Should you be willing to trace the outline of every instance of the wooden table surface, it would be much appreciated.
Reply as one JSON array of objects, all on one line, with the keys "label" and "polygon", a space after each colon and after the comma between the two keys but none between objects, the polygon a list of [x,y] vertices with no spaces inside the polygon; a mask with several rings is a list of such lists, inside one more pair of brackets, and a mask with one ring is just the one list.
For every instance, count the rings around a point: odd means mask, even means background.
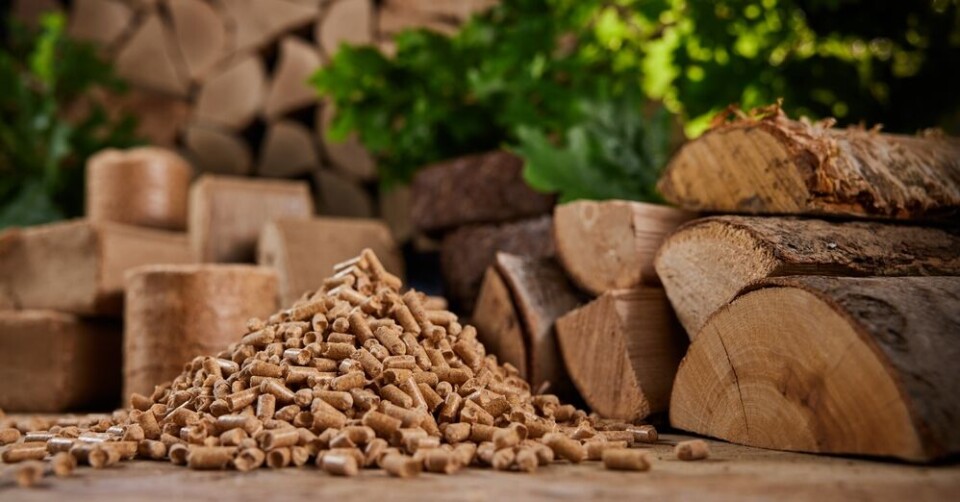
[{"label": "wooden table surface", "polygon": [[265,470],[245,474],[232,471],[193,471],[164,462],[133,461],[111,469],[97,471],[81,467],[72,478],[48,478],[31,490],[16,488],[9,479],[9,466],[1,466],[0,501],[61,500],[65,502],[96,501],[162,501],[166,502],[311,499],[343,501],[446,500],[523,500],[552,501],[612,500],[623,501],[645,498],[693,500],[754,499],[797,500],[948,500],[960,493],[960,464],[926,467],[887,462],[776,452],[711,441],[712,455],[708,461],[684,462],[674,459],[671,445],[685,436],[664,434],[661,443],[650,448],[653,466],[649,472],[630,473],[607,471],[596,461],[575,465],[556,463],[531,475],[497,472],[486,469],[469,469],[452,476],[429,474],[407,480],[391,478],[381,471],[366,471],[356,478],[334,478],[313,468]]}]

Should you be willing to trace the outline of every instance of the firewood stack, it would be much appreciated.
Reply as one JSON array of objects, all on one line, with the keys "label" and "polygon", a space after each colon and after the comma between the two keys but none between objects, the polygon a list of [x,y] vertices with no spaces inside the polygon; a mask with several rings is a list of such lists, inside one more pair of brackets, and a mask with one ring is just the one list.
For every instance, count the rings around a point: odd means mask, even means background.
[{"label": "firewood stack", "polygon": [[674,427],[748,445],[808,452],[896,457],[913,461],[931,461],[960,452],[956,421],[960,413],[960,275],[960,238],[955,223],[960,210],[960,140],[930,133],[914,137],[886,134],[861,128],[834,129],[829,122],[813,124],[789,120],[777,106],[718,125],[680,150],[661,179],[660,190],[668,200],[689,210],[742,215],[714,216],[686,223],[663,243],[654,265],[674,309],[692,341],[675,379],[670,405],[670,420]]},{"label": "firewood stack", "polygon": [[[419,0],[228,0],[78,0],[63,3],[58,0],[14,0],[13,14],[29,22],[46,10],[67,11],[70,36],[98,44],[106,57],[114,62],[118,74],[130,83],[131,91],[121,96],[97,95],[111,110],[131,112],[139,118],[139,130],[152,144],[174,148],[204,173],[310,180],[322,215],[372,217],[391,212],[406,199],[393,193],[379,193],[374,161],[355,137],[341,143],[328,140],[326,133],[335,111],[320,100],[307,79],[332,58],[341,44],[376,44],[391,52],[391,36],[403,28],[428,27],[448,34],[477,10],[488,8],[493,1],[436,2]],[[404,219],[387,218],[396,237],[403,240],[411,236]]]}]

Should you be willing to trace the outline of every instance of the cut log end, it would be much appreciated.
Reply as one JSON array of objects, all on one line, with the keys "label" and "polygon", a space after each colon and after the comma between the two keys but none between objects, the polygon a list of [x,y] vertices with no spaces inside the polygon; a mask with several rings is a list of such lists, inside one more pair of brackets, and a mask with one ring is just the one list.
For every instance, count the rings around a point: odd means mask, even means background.
[{"label": "cut log end", "polygon": [[514,306],[510,291],[500,275],[494,267],[489,267],[485,273],[473,317],[473,322],[478,332],[478,338],[487,350],[498,357],[499,362],[511,364],[518,369],[522,378],[528,378],[527,350],[520,318]]},{"label": "cut log end", "polygon": [[960,436],[953,422],[960,413],[960,370],[955,361],[960,355],[960,346],[950,340],[960,325],[960,279],[941,277],[915,278],[847,278],[799,277],[769,281],[756,286],[712,317],[690,349],[677,374],[671,399],[670,420],[674,427],[751,446],[804,452],[894,457],[914,461],[930,461],[960,451]]}]

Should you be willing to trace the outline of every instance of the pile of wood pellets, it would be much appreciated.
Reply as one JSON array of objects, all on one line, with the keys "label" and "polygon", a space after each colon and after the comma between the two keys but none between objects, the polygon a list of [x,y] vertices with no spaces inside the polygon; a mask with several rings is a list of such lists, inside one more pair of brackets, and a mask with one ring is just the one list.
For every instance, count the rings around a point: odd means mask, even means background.
[{"label": "pile of wood pellets", "polygon": [[[469,466],[530,472],[556,461],[600,460],[609,469],[643,471],[651,467],[646,454],[634,444],[657,442],[657,432],[652,426],[600,420],[548,394],[535,395],[514,367],[486,354],[474,327],[461,325],[456,316],[420,293],[411,290],[401,294],[402,282],[385,269],[373,252],[365,249],[360,256],[339,264],[320,289],[266,320],[251,319],[242,339],[217,355],[195,357],[173,381],[157,386],[151,396],[132,395],[130,408],[105,416],[65,418],[23,435],[15,428],[0,429],[0,444],[7,445],[0,456],[5,463],[25,462],[17,474],[17,482],[27,487],[48,473],[68,475],[78,463],[101,469],[134,458],[168,461],[195,469],[237,469],[300,467],[311,463],[334,476],[355,476],[364,468],[380,468],[396,477],[414,477],[423,471],[451,474]],[[706,443],[695,441],[677,446],[677,456],[687,460],[707,457]]]}]

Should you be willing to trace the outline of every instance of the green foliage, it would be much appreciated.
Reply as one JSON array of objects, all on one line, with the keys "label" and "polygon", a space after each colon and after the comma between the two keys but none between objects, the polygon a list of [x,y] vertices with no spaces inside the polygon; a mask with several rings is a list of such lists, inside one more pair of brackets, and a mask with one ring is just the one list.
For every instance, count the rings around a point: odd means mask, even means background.
[{"label": "green foliage", "polygon": [[524,175],[529,186],[541,191],[559,193],[561,203],[579,199],[622,199],[655,202],[663,201],[654,186],[666,161],[670,146],[671,115],[660,106],[651,114],[643,114],[640,100],[629,96],[619,100],[582,103],[584,120],[566,130],[564,144],[557,146],[540,130],[524,126],[518,131],[519,145],[513,150],[526,160]]},{"label": "green foliage", "polygon": [[131,146],[137,142],[133,134],[135,124],[131,118],[111,119],[99,104],[90,103],[88,112],[75,119],[66,119],[67,108],[96,86],[115,91],[122,90],[121,83],[113,76],[110,67],[99,59],[91,46],[72,42],[65,38],[63,16],[49,15],[43,18],[39,30],[30,30],[18,25],[11,25],[7,49],[0,52],[0,228],[15,225],[32,225],[80,215],[83,210],[84,166],[88,157],[102,148]]}]

